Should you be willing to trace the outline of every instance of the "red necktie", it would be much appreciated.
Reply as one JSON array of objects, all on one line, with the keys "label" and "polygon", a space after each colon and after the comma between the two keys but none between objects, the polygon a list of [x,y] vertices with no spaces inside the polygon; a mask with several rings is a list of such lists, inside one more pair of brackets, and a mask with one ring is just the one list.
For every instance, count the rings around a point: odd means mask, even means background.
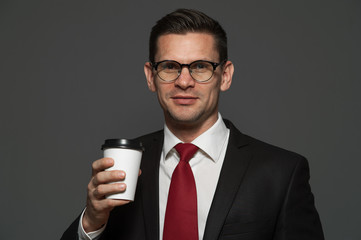
[{"label": "red necktie", "polygon": [[174,146],[180,156],[180,160],[172,175],[168,196],[165,218],[163,236],[163,240],[198,240],[198,230],[197,207],[197,195],[194,177],[190,166],[189,161],[197,151],[198,147],[189,143],[181,143]]}]

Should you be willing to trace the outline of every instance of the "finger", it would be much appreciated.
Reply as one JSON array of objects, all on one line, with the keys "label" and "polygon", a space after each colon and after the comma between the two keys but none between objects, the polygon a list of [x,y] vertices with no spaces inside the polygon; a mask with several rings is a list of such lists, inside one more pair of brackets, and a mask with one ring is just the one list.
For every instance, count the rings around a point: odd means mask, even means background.
[{"label": "finger", "polygon": [[115,208],[113,207],[120,206],[126,204],[130,202],[130,200],[113,199],[105,199],[105,203],[109,206],[111,207],[109,208]]},{"label": "finger", "polygon": [[142,170],[140,168],[139,170],[138,177],[142,174]]},{"label": "finger", "polygon": [[108,168],[113,166],[114,164],[114,160],[111,158],[102,158],[93,162],[92,167],[92,174],[93,176],[98,173],[98,172],[103,171]]},{"label": "finger", "polygon": [[124,183],[113,183],[111,184],[102,184],[96,187],[93,192],[93,196],[98,199],[104,199],[105,197],[105,196],[117,193],[121,193],[125,191],[126,189],[126,184]]},{"label": "finger", "polygon": [[96,204],[92,205],[88,205],[93,209],[100,212],[112,210],[114,207],[119,206],[126,204],[130,202],[129,200],[113,199],[102,199],[104,200],[97,201]]},{"label": "finger", "polygon": [[111,210],[116,206],[123,205],[130,202],[129,200],[123,200],[117,199],[105,198],[99,199],[93,198],[88,200],[87,203],[87,210],[88,210],[93,214],[91,215],[96,215],[101,214],[99,215],[106,214],[106,212]]},{"label": "finger", "polygon": [[126,175],[124,171],[118,170],[114,170],[112,171],[106,171],[98,172],[92,179],[92,183],[94,187],[98,186],[100,184],[110,183],[113,182],[122,181],[124,180]]}]

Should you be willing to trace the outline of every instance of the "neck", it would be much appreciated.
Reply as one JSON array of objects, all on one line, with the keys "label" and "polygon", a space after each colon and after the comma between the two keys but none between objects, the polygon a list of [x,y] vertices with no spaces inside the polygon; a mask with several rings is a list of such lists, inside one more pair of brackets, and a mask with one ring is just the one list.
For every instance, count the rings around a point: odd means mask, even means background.
[{"label": "neck", "polygon": [[182,141],[186,143],[190,143],[191,142],[195,139],[214,125],[218,119],[218,114],[214,115],[216,116],[210,118],[205,121],[193,123],[176,122],[176,121],[168,119],[166,119],[166,124],[170,131],[178,138]]}]

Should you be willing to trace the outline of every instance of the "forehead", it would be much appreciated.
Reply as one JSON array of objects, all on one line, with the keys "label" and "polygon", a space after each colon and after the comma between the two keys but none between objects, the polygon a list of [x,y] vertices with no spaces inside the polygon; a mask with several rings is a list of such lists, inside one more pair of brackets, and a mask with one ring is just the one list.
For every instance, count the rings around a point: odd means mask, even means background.
[{"label": "forehead", "polygon": [[170,60],[175,60],[181,63],[189,63],[196,60],[205,60],[217,62],[219,59],[219,55],[216,49],[216,46],[214,38],[211,34],[205,33],[188,33],[184,34],[170,34],[162,35],[158,38],[157,45],[157,52],[155,56],[155,61]]}]

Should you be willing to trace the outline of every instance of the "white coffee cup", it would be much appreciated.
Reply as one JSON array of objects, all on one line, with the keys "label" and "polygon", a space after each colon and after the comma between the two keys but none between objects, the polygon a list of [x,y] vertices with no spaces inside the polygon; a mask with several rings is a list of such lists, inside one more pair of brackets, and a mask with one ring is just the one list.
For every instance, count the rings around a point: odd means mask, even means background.
[{"label": "white coffee cup", "polygon": [[114,159],[114,165],[105,171],[118,170],[123,170],[126,174],[125,180],[119,182],[124,182],[126,185],[126,189],[124,192],[110,195],[106,198],[127,200],[134,201],[134,197],[136,189],[138,177],[142,155],[143,149],[141,142],[136,140],[120,139],[107,139],[102,146],[102,150],[104,150],[104,157],[110,158]]}]

